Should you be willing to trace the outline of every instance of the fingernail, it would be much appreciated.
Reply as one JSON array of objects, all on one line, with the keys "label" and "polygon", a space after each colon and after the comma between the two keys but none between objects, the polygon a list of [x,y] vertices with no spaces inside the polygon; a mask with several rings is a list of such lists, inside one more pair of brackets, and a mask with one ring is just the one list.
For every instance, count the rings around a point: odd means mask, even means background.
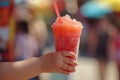
[{"label": "fingernail", "polygon": [[78,64],[78,62],[74,61],[76,67]]}]

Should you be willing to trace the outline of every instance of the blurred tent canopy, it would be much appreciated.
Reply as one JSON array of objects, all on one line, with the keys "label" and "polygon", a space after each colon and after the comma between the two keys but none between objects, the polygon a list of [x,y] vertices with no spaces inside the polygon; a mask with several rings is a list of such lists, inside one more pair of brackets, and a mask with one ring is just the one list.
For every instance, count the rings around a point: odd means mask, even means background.
[{"label": "blurred tent canopy", "polygon": [[84,4],[83,5],[80,10],[82,14],[86,17],[93,18],[100,18],[111,12],[120,12],[120,0],[91,0],[89,1]]},{"label": "blurred tent canopy", "polygon": [[50,0],[26,0],[26,2],[29,8],[33,9],[34,11],[35,12],[39,14],[41,13],[45,13],[46,11],[50,11],[51,9],[50,10],[51,6],[50,8],[51,4]]},{"label": "blurred tent canopy", "polygon": [[27,2],[29,5],[30,6],[36,7],[37,8],[41,8],[41,9],[49,7],[50,4],[51,6],[51,4],[50,0],[27,0]]},{"label": "blurred tent canopy", "polygon": [[112,10],[116,12],[120,12],[120,0],[106,0],[109,1],[111,3],[112,9]]},{"label": "blurred tent canopy", "polygon": [[[54,1],[50,0],[25,0],[27,1],[23,0],[27,3],[28,6],[34,9],[34,11],[36,11],[38,13],[47,12],[48,13],[55,10],[53,10],[52,2]],[[64,0],[56,0],[56,2],[58,6],[60,12],[64,11],[65,7],[65,5]]]},{"label": "blurred tent canopy", "polygon": [[82,6],[80,12],[81,10],[81,12],[85,17],[94,18],[100,18],[107,14],[108,13],[112,12],[111,11],[111,8],[109,4],[110,3],[104,2],[105,3],[98,1],[100,0],[95,0],[93,1],[89,1]]}]

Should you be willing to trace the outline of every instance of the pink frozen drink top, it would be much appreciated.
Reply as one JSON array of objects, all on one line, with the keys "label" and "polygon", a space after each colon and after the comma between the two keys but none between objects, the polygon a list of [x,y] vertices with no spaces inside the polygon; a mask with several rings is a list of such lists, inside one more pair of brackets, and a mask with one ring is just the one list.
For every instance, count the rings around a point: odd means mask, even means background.
[{"label": "pink frozen drink top", "polygon": [[[71,19],[71,18],[68,14],[62,17],[58,17],[53,25],[58,27],[59,26],[69,27],[70,26],[71,28],[71,25],[74,27],[78,27],[82,29],[83,27],[81,23],[75,19]],[[65,25],[67,26],[64,26]],[[73,26],[73,25],[74,25],[75,26]]]}]

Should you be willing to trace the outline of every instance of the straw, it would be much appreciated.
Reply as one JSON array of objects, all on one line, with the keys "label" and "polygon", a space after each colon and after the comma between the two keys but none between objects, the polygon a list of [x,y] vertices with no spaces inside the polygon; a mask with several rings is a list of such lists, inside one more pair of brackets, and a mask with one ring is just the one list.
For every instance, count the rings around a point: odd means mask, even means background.
[{"label": "straw", "polygon": [[56,3],[57,2],[53,2],[53,4],[57,17],[61,18],[60,17],[60,15],[58,7]]}]

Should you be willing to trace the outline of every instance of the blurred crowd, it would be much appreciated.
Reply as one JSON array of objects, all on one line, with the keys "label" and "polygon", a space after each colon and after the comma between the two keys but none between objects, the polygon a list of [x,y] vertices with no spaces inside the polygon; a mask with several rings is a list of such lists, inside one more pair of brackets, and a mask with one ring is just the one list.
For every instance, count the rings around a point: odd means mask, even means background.
[{"label": "blurred crowd", "polygon": [[[109,61],[113,61],[115,62],[118,69],[118,76],[119,76],[118,80],[120,80],[120,1],[118,0],[56,0],[60,13],[61,17],[68,13],[71,17],[76,19],[82,23],[84,27],[81,37],[80,36],[81,39],[79,51],[80,52],[79,56],[81,56],[93,58],[97,60],[99,64],[99,72],[101,79],[102,80],[104,80],[105,70],[106,72],[106,66]],[[3,5],[4,6],[8,4],[9,3],[6,3],[0,4],[0,18],[5,15],[11,15],[12,17],[11,21],[10,22],[14,21],[13,25],[12,24],[9,28],[10,32],[10,38],[14,38],[14,43],[11,42],[14,47],[12,51],[12,54],[14,51],[14,55],[13,60],[20,60],[32,57],[35,57],[43,55],[42,53],[47,47],[51,47],[54,43],[53,38],[53,34],[51,30],[51,26],[54,21],[55,21],[56,17],[52,3],[53,0],[12,0],[15,2],[12,4],[12,8],[7,7],[5,7],[11,9],[7,12],[1,10],[1,6]],[[4,37],[2,40],[2,37],[1,32],[4,30],[0,27],[0,53],[4,53],[2,54],[4,55],[9,47],[8,46],[6,50],[4,39]],[[36,78],[30,80],[38,80],[38,77],[34,77]],[[1,22],[0,21],[0,25],[5,25],[1,23],[3,22]],[[5,21],[6,23],[7,21],[7,16]],[[3,0],[7,2],[9,0]],[[3,15],[1,15],[2,12],[4,12]],[[9,33],[5,33],[3,35],[7,34]],[[5,41],[7,40],[5,37]],[[5,59],[3,60],[6,60],[6,56]],[[13,27],[11,28],[12,25]]]}]

